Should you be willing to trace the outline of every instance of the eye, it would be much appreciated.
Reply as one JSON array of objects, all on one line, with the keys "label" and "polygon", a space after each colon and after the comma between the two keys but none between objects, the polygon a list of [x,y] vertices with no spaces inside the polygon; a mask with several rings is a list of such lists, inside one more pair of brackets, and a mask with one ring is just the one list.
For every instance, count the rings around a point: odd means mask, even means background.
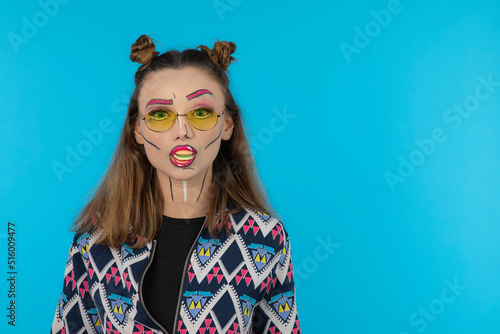
[{"label": "eye", "polygon": [[149,112],[150,118],[151,120],[158,121],[164,120],[169,118],[170,116],[168,111],[166,110],[159,109]]},{"label": "eye", "polygon": [[194,110],[191,112],[193,116],[197,118],[198,119],[205,119],[211,117],[215,112],[212,110],[208,108],[200,108],[195,110]]}]

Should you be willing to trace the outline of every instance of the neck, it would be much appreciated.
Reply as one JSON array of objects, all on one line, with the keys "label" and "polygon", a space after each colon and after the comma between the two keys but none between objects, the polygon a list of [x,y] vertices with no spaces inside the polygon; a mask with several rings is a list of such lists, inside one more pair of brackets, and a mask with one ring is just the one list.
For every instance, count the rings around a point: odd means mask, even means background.
[{"label": "neck", "polygon": [[212,179],[212,169],[210,166],[206,171],[199,174],[196,177],[189,180],[180,180],[169,177],[164,178],[160,181],[163,197],[163,214],[170,217],[181,218],[193,218],[207,216],[207,208],[209,201],[210,187]]}]

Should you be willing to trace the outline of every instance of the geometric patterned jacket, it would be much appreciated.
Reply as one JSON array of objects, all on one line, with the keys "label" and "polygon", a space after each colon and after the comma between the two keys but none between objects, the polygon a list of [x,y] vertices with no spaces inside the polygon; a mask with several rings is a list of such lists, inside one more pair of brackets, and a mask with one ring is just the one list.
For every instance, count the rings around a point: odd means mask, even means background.
[{"label": "geometric patterned jacket", "polygon": [[[205,224],[201,230],[186,261],[175,320],[175,333],[188,334],[251,333],[296,334],[300,333],[296,302],[289,238],[281,222],[267,214],[248,209],[244,209],[229,216],[229,224],[233,232],[229,237],[222,228],[216,240],[212,239]],[[70,250],[65,272],[63,289],[52,326],[51,333],[71,334],[75,333],[136,334],[169,333],[151,317],[144,306],[141,293],[143,277],[154,256],[156,241],[152,240],[142,249],[132,249],[125,244],[119,250],[96,244],[99,232],[90,234],[76,234]]]}]

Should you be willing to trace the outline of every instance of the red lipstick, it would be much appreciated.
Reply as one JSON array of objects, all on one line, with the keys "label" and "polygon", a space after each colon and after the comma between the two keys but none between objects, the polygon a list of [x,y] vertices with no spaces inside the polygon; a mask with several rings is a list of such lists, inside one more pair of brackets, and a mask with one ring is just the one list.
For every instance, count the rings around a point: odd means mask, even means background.
[{"label": "red lipstick", "polygon": [[174,147],[172,151],[170,153],[170,159],[173,164],[178,167],[185,167],[190,165],[194,160],[196,156],[197,152],[194,148],[188,145],[181,145]]}]

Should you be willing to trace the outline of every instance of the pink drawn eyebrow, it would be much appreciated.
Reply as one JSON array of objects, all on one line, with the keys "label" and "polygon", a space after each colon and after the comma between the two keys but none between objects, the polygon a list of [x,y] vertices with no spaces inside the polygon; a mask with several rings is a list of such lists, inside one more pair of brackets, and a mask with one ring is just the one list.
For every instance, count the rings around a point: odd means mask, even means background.
[{"label": "pink drawn eyebrow", "polygon": [[206,89],[200,89],[186,96],[187,99],[190,100],[205,94],[209,94],[212,95],[214,94],[210,91]]},{"label": "pink drawn eyebrow", "polygon": [[146,107],[150,105],[151,104],[161,104],[172,105],[173,101],[172,99],[151,99],[146,105]]}]

